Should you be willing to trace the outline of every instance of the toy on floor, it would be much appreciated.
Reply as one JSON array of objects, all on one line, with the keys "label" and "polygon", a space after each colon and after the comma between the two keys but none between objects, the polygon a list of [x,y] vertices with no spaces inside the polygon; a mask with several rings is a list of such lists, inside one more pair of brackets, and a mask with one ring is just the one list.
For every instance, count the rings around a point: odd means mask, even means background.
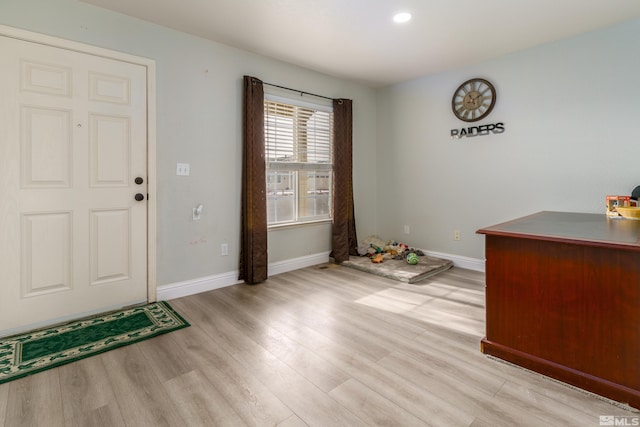
[{"label": "toy on floor", "polygon": [[419,260],[418,255],[414,252],[412,252],[408,254],[406,258],[406,262],[411,265],[415,265],[418,264]]},{"label": "toy on floor", "polygon": [[[385,241],[377,236],[369,236],[358,244],[357,250],[359,255],[369,257],[373,263],[381,263],[385,260],[407,260],[407,255],[412,254],[419,256],[425,256],[424,252],[418,249],[412,248],[405,244],[397,242],[393,240]],[[412,264],[413,265],[417,264],[417,262]]]}]

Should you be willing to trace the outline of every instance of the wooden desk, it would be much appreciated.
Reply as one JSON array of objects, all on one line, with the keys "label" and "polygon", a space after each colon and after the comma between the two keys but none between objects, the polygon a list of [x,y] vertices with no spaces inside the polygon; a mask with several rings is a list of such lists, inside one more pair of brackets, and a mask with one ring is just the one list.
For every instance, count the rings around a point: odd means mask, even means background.
[{"label": "wooden desk", "polygon": [[481,351],[532,370],[640,409],[640,220],[608,219],[606,215],[556,212],[541,212],[520,219],[481,229],[478,233],[486,235],[486,336],[481,343]]}]

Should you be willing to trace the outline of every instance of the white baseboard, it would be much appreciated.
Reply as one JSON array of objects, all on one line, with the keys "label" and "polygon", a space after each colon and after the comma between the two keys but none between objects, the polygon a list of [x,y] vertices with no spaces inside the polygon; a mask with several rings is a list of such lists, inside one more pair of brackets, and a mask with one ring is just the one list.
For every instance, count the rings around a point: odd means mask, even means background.
[{"label": "white baseboard", "polygon": [[446,259],[453,261],[454,266],[467,269],[483,272],[485,272],[485,260],[479,259],[457,255],[423,250],[424,253],[430,256]]},{"label": "white baseboard", "polygon": [[329,251],[286,260],[269,264],[268,271],[269,276],[271,276],[295,270],[312,266],[329,262]]},{"label": "white baseboard", "polygon": [[157,300],[169,300],[208,291],[240,283],[243,283],[238,278],[238,271],[233,271],[227,273],[199,278],[165,285],[158,286],[157,291]]},{"label": "white baseboard", "polygon": [[[238,279],[238,270],[231,272],[164,285],[157,287],[157,300],[169,300],[238,284],[244,282]],[[272,263],[268,265],[268,274],[271,276],[303,268],[328,262],[329,260],[329,251],[320,253]]]}]

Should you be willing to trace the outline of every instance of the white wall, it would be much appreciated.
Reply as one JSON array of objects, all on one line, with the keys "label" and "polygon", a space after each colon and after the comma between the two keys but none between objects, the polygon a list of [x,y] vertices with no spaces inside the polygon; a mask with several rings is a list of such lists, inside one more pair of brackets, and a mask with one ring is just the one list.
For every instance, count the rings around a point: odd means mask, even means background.
[{"label": "white wall", "polygon": [[[376,163],[375,140],[375,92],[371,89],[239,50],[71,0],[1,0],[0,5],[0,23],[6,25],[142,56],[156,60],[157,73],[158,255],[158,286],[226,274],[233,279],[238,263],[242,116],[241,111],[242,75],[253,75],[265,81],[331,97],[351,98],[354,102],[354,165],[357,219],[359,228],[365,234],[373,233],[376,226],[376,189],[368,182],[370,166]],[[330,251],[329,225],[304,228],[296,228],[269,233],[269,261],[274,262]],[[176,177],[175,172],[176,162],[191,163],[191,177]],[[200,203],[205,206],[201,222],[191,222],[191,210]],[[228,243],[230,256],[220,256],[220,243]]]},{"label": "white wall", "polygon": [[[512,54],[471,67],[391,86],[378,92],[378,230],[381,236],[389,236],[432,251],[484,259],[484,237],[474,233],[479,228],[543,210],[603,213],[606,194],[629,194],[640,182],[640,143],[637,132],[640,109],[640,86],[637,82],[640,72],[640,20]],[[456,140],[450,139],[450,130],[466,126],[451,113],[451,97],[458,85],[472,77],[488,78],[497,88],[498,98],[493,112],[478,124],[503,122],[507,130],[503,134]],[[463,240],[453,241],[453,229],[461,230]],[[410,225],[410,235],[402,234],[404,224]]]}]

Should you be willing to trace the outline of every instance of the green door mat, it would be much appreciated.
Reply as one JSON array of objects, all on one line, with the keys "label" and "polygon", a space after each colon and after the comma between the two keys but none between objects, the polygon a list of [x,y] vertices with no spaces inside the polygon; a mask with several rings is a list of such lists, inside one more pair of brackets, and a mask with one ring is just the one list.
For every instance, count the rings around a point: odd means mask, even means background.
[{"label": "green door mat", "polygon": [[49,328],[0,339],[0,384],[38,372],[150,338],[179,329],[190,326],[167,302],[157,302],[141,306],[135,307],[75,321]]}]

